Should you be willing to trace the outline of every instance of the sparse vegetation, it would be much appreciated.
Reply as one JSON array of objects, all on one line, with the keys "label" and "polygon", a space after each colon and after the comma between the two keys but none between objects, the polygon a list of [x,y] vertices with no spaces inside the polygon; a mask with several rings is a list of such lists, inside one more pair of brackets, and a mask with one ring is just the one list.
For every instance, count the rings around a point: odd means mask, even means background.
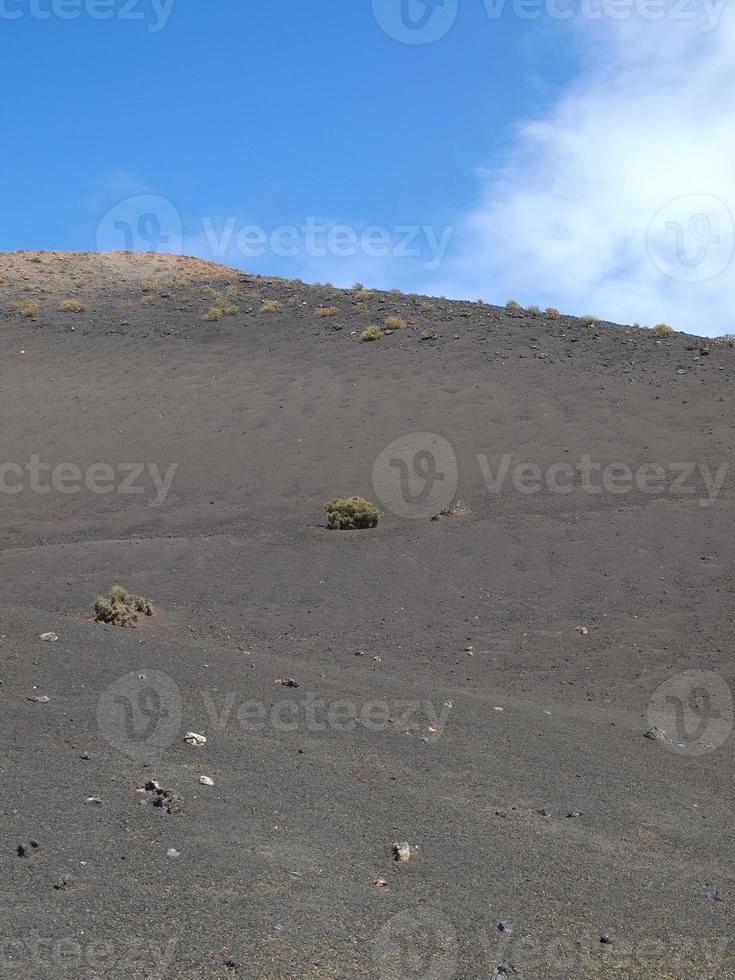
[{"label": "sparse vegetation", "polygon": [[735,348],[735,334],[728,334],[723,337],[722,340],[725,344],[727,346],[731,348]]},{"label": "sparse vegetation", "polygon": [[421,330],[420,337],[421,341],[433,340],[438,338],[438,334],[436,330],[431,328],[425,328]]},{"label": "sparse vegetation", "polygon": [[419,308],[421,312],[426,313],[432,312],[436,309],[436,305],[432,302],[423,300],[419,304]]},{"label": "sparse vegetation", "polygon": [[354,496],[347,498],[330,500],[325,506],[327,517],[327,525],[329,529],[347,530],[373,528],[377,526],[379,519],[379,512],[376,506],[361,497]]},{"label": "sparse vegetation", "polygon": [[355,303],[355,312],[360,314],[364,314],[368,312],[368,304],[364,302],[360,301],[360,302]]},{"label": "sparse vegetation", "polygon": [[587,314],[580,318],[583,326],[587,327],[591,327],[595,326],[599,323],[598,316],[591,314]]},{"label": "sparse vegetation", "polygon": [[384,332],[376,325],[372,325],[363,331],[360,337],[361,341],[366,342],[378,341],[384,339]]},{"label": "sparse vegetation", "polygon": [[223,315],[223,311],[220,307],[212,306],[202,315],[202,320],[208,322],[212,322],[216,321]]},{"label": "sparse vegetation", "polygon": [[94,605],[94,622],[109,624],[125,627],[133,628],[137,626],[141,616],[151,616],[155,614],[155,608],[150,601],[139,595],[134,595],[120,585],[114,585],[107,596],[98,596]]},{"label": "sparse vegetation", "polygon": [[280,301],[276,299],[263,299],[261,306],[260,313],[265,314],[269,314],[277,312],[281,307]]},{"label": "sparse vegetation", "polygon": [[560,319],[560,313],[558,309],[552,307],[548,307],[545,312],[545,316],[549,319]]},{"label": "sparse vegetation", "polygon": [[395,330],[401,330],[406,329],[407,325],[406,321],[402,317],[395,315],[388,316],[385,321],[385,325],[386,329]]},{"label": "sparse vegetation", "polygon": [[356,282],[352,287],[353,291],[362,291],[364,290],[364,286],[361,282]]},{"label": "sparse vegetation", "polygon": [[59,311],[69,313],[82,312],[85,308],[81,302],[75,299],[64,299],[59,304]]},{"label": "sparse vegetation", "polygon": [[513,299],[509,299],[505,305],[505,309],[511,312],[519,312],[523,310],[523,306]]},{"label": "sparse vegetation", "polygon": [[38,303],[34,301],[29,301],[23,308],[23,312],[26,317],[34,317],[38,314],[39,310]]},{"label": "sparse vegetation", "polygon": [[338,311],[337,307],[330,306],[328,307],[318,307],[315,311],[315,315],[319,317],[329,317],[337,315]]},{"label": "sparse vegetation", "polygon": [[652,330],[653,335],[658,338],[668,338],[672,336],[674,332],[672,328],[668,325],[662,323],[655,326]]},{"label": "sparse vegetation", "polygon": [[537,316],[543,315],[541,309],[536,305],[532,305],[527,308],[526,312],[532,315]]}]

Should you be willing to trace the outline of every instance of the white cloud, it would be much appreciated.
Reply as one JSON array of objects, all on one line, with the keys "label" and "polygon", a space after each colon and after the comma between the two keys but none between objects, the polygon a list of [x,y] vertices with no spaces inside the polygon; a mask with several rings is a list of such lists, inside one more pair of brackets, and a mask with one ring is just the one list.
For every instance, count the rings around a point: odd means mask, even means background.
[{"label": "white cloud", "polygon": [[[458,225],[452,259],[442,266],[445,278],[436,288],[452,296],[482,296],[496,302],[512,296],[527,304],[551,305],[572,313],[591,313],[619,322],[668,323],[678,328],[709,335],[735,330],[735,262],[732,257],[735,232],[735,12],[723,9],[715,29],[703,31],[703,21],[645,21],[638,17],[622,21],[590,22],[580,18],[573,28],[579,42],[580,72],[545,117],[523,123],[518,129],[514,150],[503,168],[484,175],[479,203]],[[667,0],[669,11],[682,7],[681,0]]]}]

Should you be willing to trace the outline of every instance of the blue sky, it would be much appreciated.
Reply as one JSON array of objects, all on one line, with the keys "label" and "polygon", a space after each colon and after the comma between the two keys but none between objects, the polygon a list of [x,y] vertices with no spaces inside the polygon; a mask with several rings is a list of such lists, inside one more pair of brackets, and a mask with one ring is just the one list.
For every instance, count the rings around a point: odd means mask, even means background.
[{"label": "blue sky", "polygon": [[[5,98],[0,111],[5,151],[0,158],[3,212],[0,248],[155,248],[201,255],[259,272],[347,285],[353,282],[503,302],[512,295],[520,301],[633,322],[661,322],[710,334],[735,328],[730,312],[732,288],[733,126],[732,18],[714,0],[575,0],[285,0],[252,3],[230,0],[0,0],[0,37]],[[668,3],[668,17],[662,20],[645,4]]]}]

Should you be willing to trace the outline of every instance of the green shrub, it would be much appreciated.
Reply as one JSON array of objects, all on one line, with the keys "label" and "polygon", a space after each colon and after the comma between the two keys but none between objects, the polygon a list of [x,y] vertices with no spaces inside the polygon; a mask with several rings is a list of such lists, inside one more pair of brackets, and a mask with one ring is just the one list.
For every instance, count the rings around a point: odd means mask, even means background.
[{"label": "green shrub", "polygon": [[378,341],[384,339],[384,333],[378,326],[372,325],[363,331],[360,337],[361,341],[366,342]]},{"label": "green shrub", "polygon": [[155,608],[150,601],[139,595],[133,595],[121,586],[116,584],[112,588],[108,596],[98,596],[94,605],[94,622],[109,624],[125,627],[132,628],[137,626],[141,616],[151,616],[155,614]]},{"label": "green shrub", "polygon": [[672,328],[668,325],[662,323],[657,325],[652,329],[652,333],[655,337],[662,338],[668,338],[672,336],[674,332]]},{"label": "green shrub", "polygon": [[377,526],[379,519],[379,511],[375,506],[359,496],[354,496],[348,498],[331,500],[325,506],[327,517],[327,525],[329,529],[346,530],[373,528]]},{"label": "green shrub", "polygon": [[220,307],[212,306],[203,314],[202,319],[207,322],[211,322],[216,321],[223,315],[223,311]]}]

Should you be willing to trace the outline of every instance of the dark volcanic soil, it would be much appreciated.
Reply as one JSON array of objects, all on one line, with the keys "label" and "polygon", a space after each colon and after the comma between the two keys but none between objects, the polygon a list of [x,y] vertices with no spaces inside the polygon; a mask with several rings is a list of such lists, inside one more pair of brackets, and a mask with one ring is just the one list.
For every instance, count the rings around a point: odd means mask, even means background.
[{"label": "dark volcanic soil", "polygon": [[[0,254],[2,592],[0,596],[0,693],[3,709],[0,977],[69,977],[520,978],[729,978],[734,976],[733,734],[735,349],[680,334],[660,341],[643,329],[518,313],[484,305],[263,279],[180,257],[27,253]],[[135,630],[96,625],[87,618],[95,597],[117,581],[155,601],[159,612]],[[519,463],[578,466],[621,464],[598,493],[566,475],[570,493],[522,492],[537,471],[515,472]],[[428,489],[462,501],[471,514],[435,519],[383,450],[404,437]],[[324,528],[325,500],[360,493],[381,507],[376,530],[340,533]],[[360,332],[396,313],[408,324],[377,343],[361,343]],[[181,799],[172,813],[138,790],[152,779]],[[458,465],[432,457],[425,432],[447,439]],[[664,468],[652,484],[625,476],[653,463]],[[496,493],[488,484],[506,455],[508,477]],[[392,843],[410,844],[411,861],[395,861]],[[188,731],[207,736],[202,747],[185,743]],[[202,320],[218,303],[228,314]],[[85,310],[60,312],[69,298]]]}]

